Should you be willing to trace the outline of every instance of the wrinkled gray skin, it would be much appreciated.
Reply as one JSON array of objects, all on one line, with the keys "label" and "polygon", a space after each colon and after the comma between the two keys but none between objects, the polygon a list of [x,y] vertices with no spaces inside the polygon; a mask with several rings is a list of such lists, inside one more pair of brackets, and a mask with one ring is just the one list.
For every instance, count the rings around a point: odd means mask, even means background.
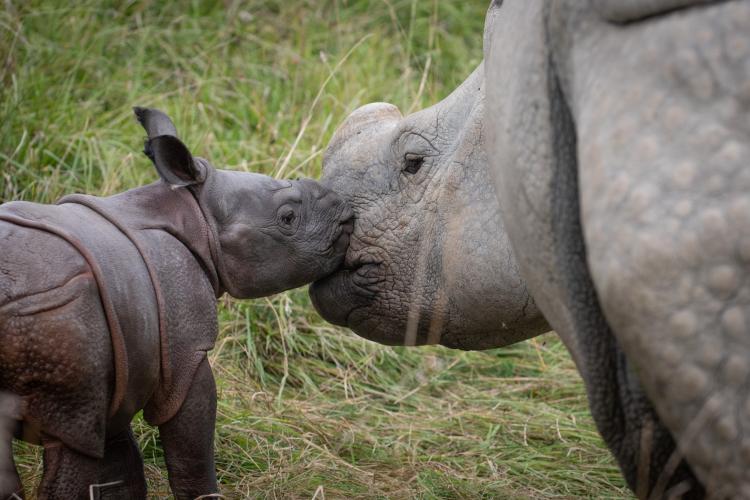
[{"label": "wrinkled gray skin", "polygon": [[[313,286],[312,299],[324,317],[375,341],[413,344],[403,318],[416,309],[420,317],[430,318],[449,277],[469,272],[489,279],[469,279],[449,295],[478,297],[476,284],[484,297],[469,304],[454,299],[462,325],[483,324],[483,329],[442,330],[432,336],[447,345],[473,349],[519,341],[542,329],[532,308],[524,326],[510,334],[501,322],[517,312],[518,294],[508,294],[506,275],[522,276],[510,290],[525,290],[568,347],[584,379],[593,417],[633,491],[640,497],[750,498],[750,333],[746,324],[750,313],[750,168],[750,3],[737,1],[709,5],[699,1],[518,0],[491,4],[485,29],[485,64],[456,93],[430,109],[402,119],[391,107],[374,104],[356,111],[338,130],[325,159],[324,182],[351,199],[358,217],[345,269]],[[456,153],[486,148],[486,156],[450,153],[433,162],[433,147],[403,148],[396,131],[413,122],[412,131]],[[381,280],[365,289],[358,264],[367,249],[380,258],[368,270]],[[389,274],[389,268],[410,269],[419,258],[413,242],[424,241],[430,252],[419,274]],[[484,253],[463,252],[460,263],[437,259],[450,244],[482,248]],[[474,180],[486,168],[499,196],[499,207]],[[450,236],[449,226],[484,223],[483,231]],[[410,175],[407,152],[427,157],[422,168]],[[492,258],[507,248],[514,250],[500,266]],[[485,112],[477,111],[482,85],[486,94]],[[435,213],[444,214],[447,220],[434,227]]]},{"label": "wrinkled gray skin", "polygon": [[[486,158],[481,138],[484,97],[481,89],[484,70],[480,67],[460,88],[438,105],[406,117],[390,104],[375,103],[356,110],[337,131],[326,152],[323,183],[348,198],[358,216],[343,270],[313,285],[311,298],[326,320],[349,327],[366,338],[393,345],[438,344],[464,349],[480,349],[505,345],[549,330],[522,281],[486,170]],[[477,304],[482,304],[482,314],[475,314]],[[416,173],[408,172],[418,164]]]},{"label": "wrinkled gray skin", "polygon": [[[109,499],[146,498],[146,485],[140,453],[129,423],[140,409],[149,423],[157,426],[175,499],[218,498],[213,442],[216,407],[216,387],[206,355],[218,333],[215,299],[226,291],[237,298],[260,297],[292,288],[329,274],[342,263],[352,227],[352,211],[341,197],[312,180],[284,181],[257,174],[216,170],[205,160],[195,158],[178,138],[169,117],[156,110],[136,108],[136,114],[149,135],[145,149],[163,180],[107,198],[68,197],[55,206],[13,201],[0,208],[0,499],[23,497],[23,489],[13,463],[11,443],[14,436],[44,446],[44,473],[36,496],[41,499],[81,499],[100,494]],[[109,303],[116,309],[119,322],[113,322],[103,309]],[[122,396],[115,397],[121,380],[127,380]],[[72,239],[53,231],[62,224]],[[83,202],[106,211],[95,212],[78,204]],[[115,353],[125,351],[121,367]]]}]

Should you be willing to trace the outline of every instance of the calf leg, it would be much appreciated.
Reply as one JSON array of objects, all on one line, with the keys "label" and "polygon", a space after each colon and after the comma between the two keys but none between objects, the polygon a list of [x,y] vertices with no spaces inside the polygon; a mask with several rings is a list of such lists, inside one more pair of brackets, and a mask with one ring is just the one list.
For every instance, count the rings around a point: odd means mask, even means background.
[{"label": "calf leg", "polygon": [[197,370],[190,390],[181,408],[173,418],[159,427],[160,435],[166,458],[170,484],[176,499],[192,499],[200,496],[205,497],[218,492],[215,470],[213,446],[216,409],[216,391],[214,379],[208,361],[204,360]]},{"label": "calf leg", "polygon": [[66,446],[62,442],[52,439],[43,438],[44,454],[44,464],[42,480],[38,490],[38,500],[65,500],[90,499],[90,489],[97,490],[100,460],[82,454]]},{"label": "calf leg", "polygon": [[146,485],[141,454],[131,429],[127,430],[107,440],[104,459],[101,465],[99,481],[100,498],[110,500],[138,500],[146,498]]},{"label": "calf leg", "polygon": [[18,401],[16,397],[5,393],[0,393],[0,500],[14,497],[23,498],[23,491],[19,476],[14,463],[12,451],[12,443],[14,431],[18,424],[17,415]]}]

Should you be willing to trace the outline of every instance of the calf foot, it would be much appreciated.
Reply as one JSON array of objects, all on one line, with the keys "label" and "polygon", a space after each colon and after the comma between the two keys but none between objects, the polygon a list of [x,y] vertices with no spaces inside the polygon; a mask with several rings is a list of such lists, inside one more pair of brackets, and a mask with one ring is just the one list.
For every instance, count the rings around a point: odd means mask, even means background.
[{"label": "calf foot", "polygon": [[43,437],[42,440],[44,448],[44,468],[42,480],[38,490],[38,500],[61,500],[90,499],[92,491],[95,495],[100,489],[98,478],[100,462],[98,459],[84,455],[66,446],[60,441]]},{"label": "calf foot", "polygon": [[107,439],[104,459],[101,467],[99,479],[101,491],[98,498],[109,500],[136,500],[145,499],[147,492],[142,459],[138,445],[129,427],[126,431]]},{"label": "calf foot", "polygon": [[12,443],[14,433],[18,426],[20,399],[14,395],[0,391],[0,499],[19,499],[23,498],[23,488],[13,460]]}]

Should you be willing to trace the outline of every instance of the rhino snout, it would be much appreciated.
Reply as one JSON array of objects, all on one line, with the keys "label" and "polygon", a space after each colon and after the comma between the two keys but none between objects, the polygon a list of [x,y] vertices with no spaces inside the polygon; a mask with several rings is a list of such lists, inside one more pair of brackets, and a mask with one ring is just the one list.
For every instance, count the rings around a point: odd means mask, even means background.
[{"label": "rhino snout", "polygon": [[314,181],[308,180],[302,180],[303,186],[311,190],[318,219],[332,226],[330,239],[327,243],[327,248],[333,251],[334,255],[343,257],[349,245],[350,237],[354,230],[354,212],[347,201],[341,196],[332,190]]}]

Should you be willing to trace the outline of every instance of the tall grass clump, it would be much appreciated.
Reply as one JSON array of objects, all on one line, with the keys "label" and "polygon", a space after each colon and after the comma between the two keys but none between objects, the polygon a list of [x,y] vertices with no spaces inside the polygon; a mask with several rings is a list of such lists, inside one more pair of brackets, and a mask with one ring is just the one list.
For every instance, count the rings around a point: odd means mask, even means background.
[{"label": "tall grass clump", "polygon": [[[70,191],[106,195],[157,179],[141,150],[143,134],[131,114],[133,104],[160,108],[171,114],[186,145],[218,167],[288,177],[320,175],[322,153],[337,124],[354,108],[371,101],[390,101],[406,112],[432,104],[449,93],[481,60],[485,0],[465,2],[436,0],[283,0],[157,2],[5,0],[0,9],[0,201],[20,199],[50,202]],[[220,391],[215,455],[222,492],[227,498],[628,498],[618,470],[593,427],[580,380],[564,348],[553,334],[503,349],[465,353],[441,348],[393,348],[376,345],[323,322],[313,310],[304,289],[252,301],[220,300],[221,334],[210,357]],[[158,434],[138,418],[134,425],[145,459],[152,498],[168,498],[168,486]],[[39,449],[17,443],[18,464],[29,491],[42,475]]]}]

